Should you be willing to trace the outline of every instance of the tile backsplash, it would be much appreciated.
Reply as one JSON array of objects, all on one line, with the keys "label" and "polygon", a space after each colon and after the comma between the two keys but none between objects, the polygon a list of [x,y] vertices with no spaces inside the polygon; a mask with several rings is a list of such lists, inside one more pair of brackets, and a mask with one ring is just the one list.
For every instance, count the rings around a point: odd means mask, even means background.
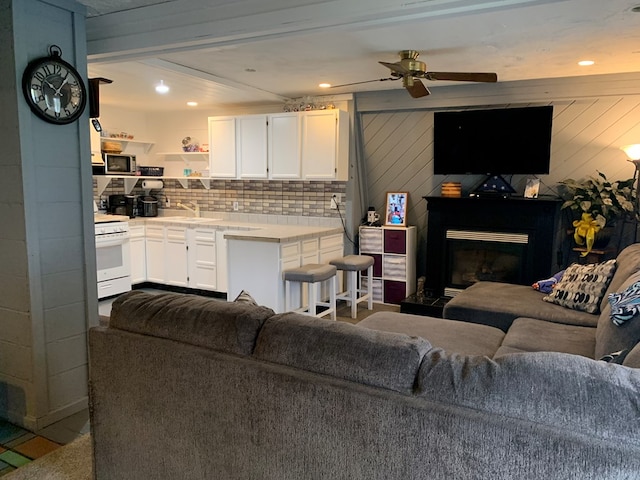
[{"label": "tile backsplash", "polygon": [[[185,179],[188,188],[184,188],[178,179],[163,179],[164,188],[157,190],[151,190],[150,194],[158,198],[158,208],[176,208],[177,202],[197,202],[201,211],[234,213],[339,218],[339,210],[330,208],[332,194],[340,194],[343,201],[346,197],[346,181],[308,181],[244,180],[224,180],[210,179],[208,190],[198,178]],[[108,199],[109,195],[126,193],[123,178],[113,178],[100,195],[98,191],[96,178],[94,177],[93,184],[94,200],[99,204],[101,198]],[[141,178],[130,193],[134,195],[144,195]],[[339,209],[344,213],[344,206]]]}]

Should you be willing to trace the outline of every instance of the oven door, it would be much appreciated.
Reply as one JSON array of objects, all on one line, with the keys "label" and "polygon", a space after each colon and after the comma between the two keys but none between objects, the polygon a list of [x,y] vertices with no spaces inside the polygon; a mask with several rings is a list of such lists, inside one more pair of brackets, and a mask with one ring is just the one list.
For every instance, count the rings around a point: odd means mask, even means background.
[{"label": "oven door", "polygon": [[96,255],[97,277],[97,282],[130,276],[130,248],[128,234],[114,233],[116,234],[96,235]]}]

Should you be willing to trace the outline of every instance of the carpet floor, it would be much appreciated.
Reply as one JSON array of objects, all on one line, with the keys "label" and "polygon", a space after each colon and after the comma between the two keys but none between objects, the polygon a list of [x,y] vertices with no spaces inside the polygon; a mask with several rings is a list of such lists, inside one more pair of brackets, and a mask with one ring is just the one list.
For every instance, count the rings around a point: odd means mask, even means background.
[{"label": "carpet floor", "polygon": [[74,441],[51,452],[25,465],[2,477],[3,480],[91,480],[93,476],[93,458],[90,434],[84,434]]}]

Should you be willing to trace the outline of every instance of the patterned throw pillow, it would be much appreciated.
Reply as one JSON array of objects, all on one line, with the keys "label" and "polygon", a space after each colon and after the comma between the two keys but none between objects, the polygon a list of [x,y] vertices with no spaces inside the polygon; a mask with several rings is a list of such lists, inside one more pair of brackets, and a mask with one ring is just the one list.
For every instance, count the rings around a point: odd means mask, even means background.
[{"label": "patterned throw pillow", "polygon": [[609,304],[611,305],[611,320],[615,325],[620,326],[632,318],[640,312],[640,282],[635,282],[622,292],[620,293],[611,293],[608,297]]},{"label": "patterned throw pillow", "polygon": [[598,313],[600,302],[616,269],[616,260],[612,259],[602,263],[585,265],[573,264],[566,269],[562,278],[556,285],[552,292],[542,300],[568,308],[589,313]]},{"label": "patterned throw pillow", "polygon": [[240,303],[244,303],[255,306],[259,306],[255,300],[247,291],[243,290],[239,293],[239,294],[234,300],[234,302]]}]

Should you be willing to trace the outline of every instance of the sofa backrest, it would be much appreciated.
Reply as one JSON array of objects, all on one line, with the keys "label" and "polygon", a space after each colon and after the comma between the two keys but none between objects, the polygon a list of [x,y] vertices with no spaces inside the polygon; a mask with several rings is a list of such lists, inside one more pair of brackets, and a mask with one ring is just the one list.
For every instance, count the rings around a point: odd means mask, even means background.
[{"label": "sofa backrest", "polygon": [[243,302],[229,302],[201,297],[196,295],[168,293],[154,294],[134,290],[120,296],[113,302],[109,327],[122,330],[174,340],[223,352],[245,355],[250,355],[253,351],[257,335],[265,320],[274,315],[274,311],[267,307],[257,306]]},{"label": "sofa backrest", "polygon": [[626,282],[629,277],[640,270],[640,243],[636,243],[628,246],[621,251],[616,258],[616,270],[600,303],[600,311],[602,312],[608,303],[608,294],[622,291],[622,284]]},{"label": "sofa backrest", "polygon": [[640,370],[593,360],[577,355],[553,352],[531,352],[504,355],[493,360],[485,357],[450,354],[438,349],[432,349],[426,356],[419,373],[417,395],[433,400],[451,403],[498,415],[526,420],[556,428],[565,429],[617,443],[629,442],[640,447],[638,408],[638,395],[640,391]]},{"label": "sofa backrest", "polygon": [[372,386],[384,388],[402,393],[409,394],[413,392],[416,375],[425,354],[432,346],[424,339],[403,334],[372,330],[343,322],[337,322],[294,313],[283,313],[268,319],[259,334],[254,353],[255,358]]}]

